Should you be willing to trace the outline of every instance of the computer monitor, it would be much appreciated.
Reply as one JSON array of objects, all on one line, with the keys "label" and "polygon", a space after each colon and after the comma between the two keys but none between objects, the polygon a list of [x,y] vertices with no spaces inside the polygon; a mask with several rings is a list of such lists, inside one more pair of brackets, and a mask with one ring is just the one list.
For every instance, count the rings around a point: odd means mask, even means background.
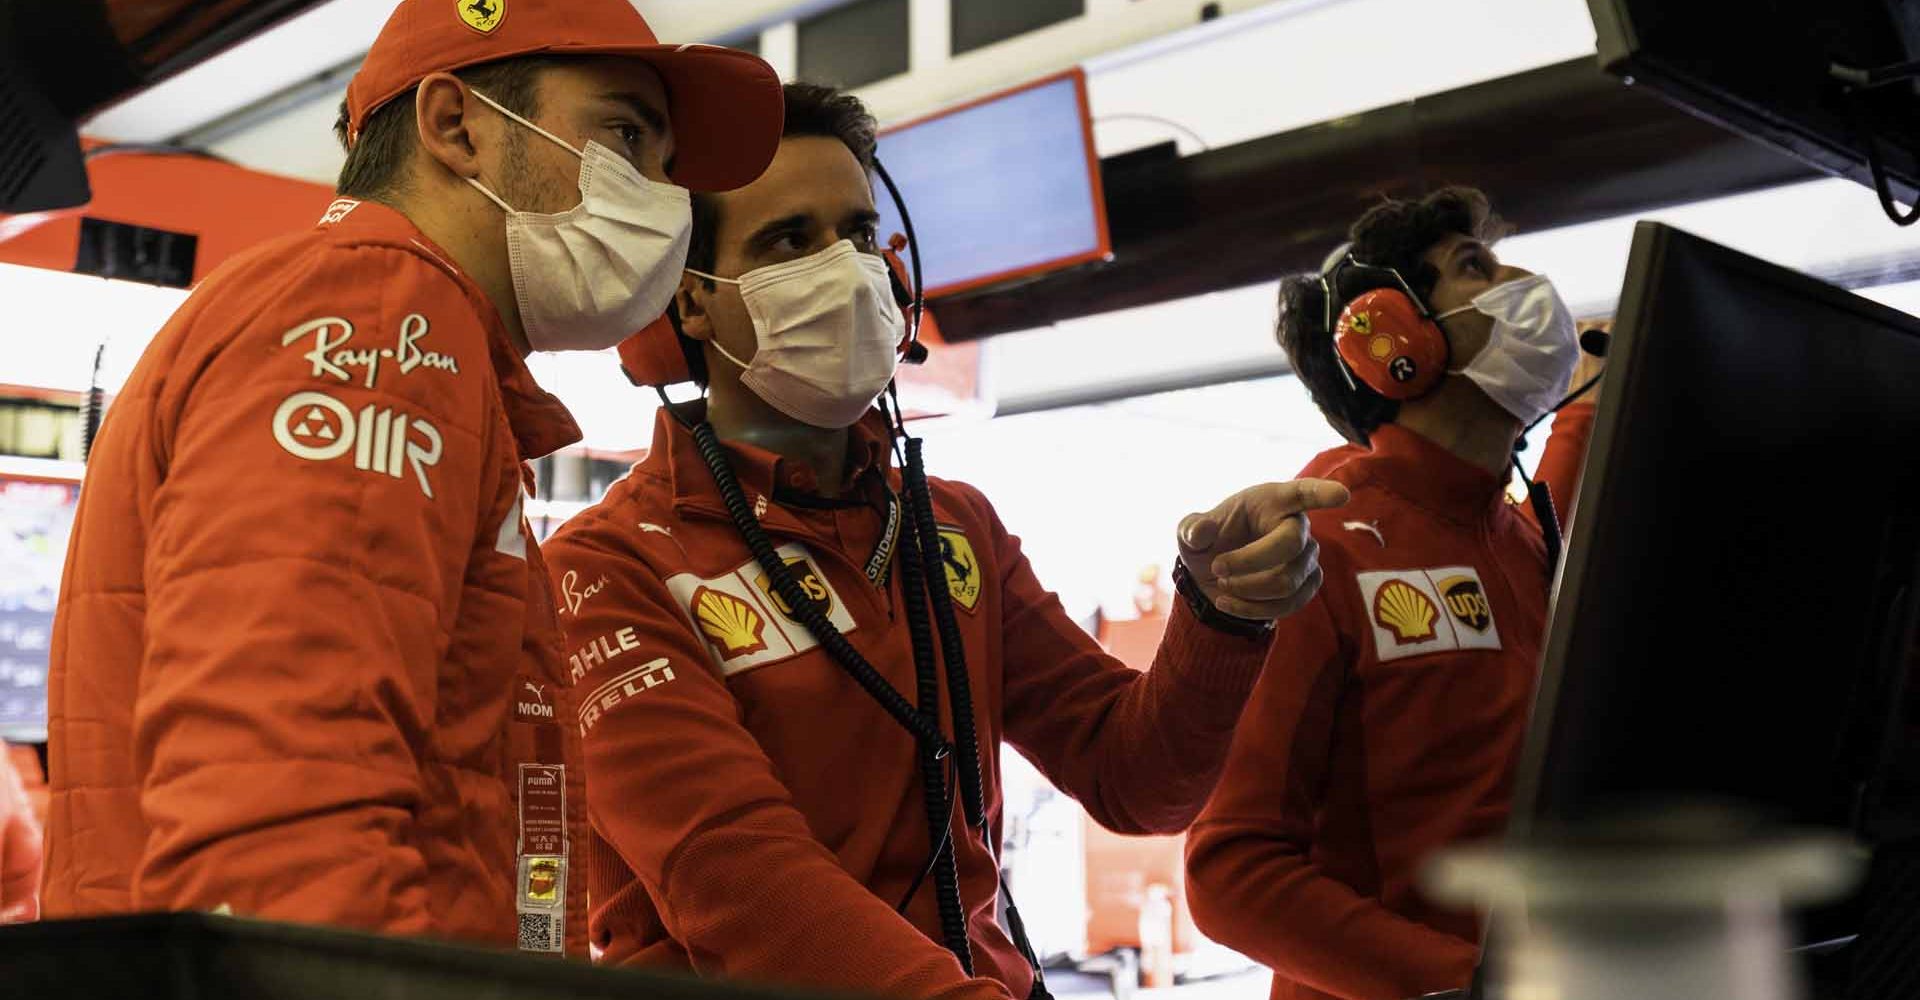
[{"label": "computer monitor", "polygon": [[[1915,676],[1916,563],[1920,561],[1920,319],[1660,224],[1642,223],[1636,234],[1565,562],[1558,584],[1536,705],[1516,791],[1515,833],[1579,827],[1676,800],[1725,802],[1780,823],[1847,830],[1869,845],[1911,845],[1920,835],[1920,682]],[[1853,935],[1856,911],[1846,906],[1803,916],[1808,942]]]},{"label": "computer monitor", "polygon": [[1920,58],[1920,4],[1897,0],[1587,0],[1595,25],[1600,62],[1606,69],[1701,116],[1780,149],[1830,173],[1873,185],[1871,160],[1879,160],[1891,195],[1910,202],[1920,184],[1920,88],[1910,81],[1877,88],[1849,90],[1832,72],[1835,62],[1855,70],[1881,69]]},{"label": "computer monitor", "polygon": [[[917,236],[928,298],[944,297],[1107,258],[1111,251],[1098,158],[1094,148],[1084,71],[1075,69],[883,130],[877,154],[901,190]],[[880,235],[884,240],[904,228],[890,199],[879,198]]]}]

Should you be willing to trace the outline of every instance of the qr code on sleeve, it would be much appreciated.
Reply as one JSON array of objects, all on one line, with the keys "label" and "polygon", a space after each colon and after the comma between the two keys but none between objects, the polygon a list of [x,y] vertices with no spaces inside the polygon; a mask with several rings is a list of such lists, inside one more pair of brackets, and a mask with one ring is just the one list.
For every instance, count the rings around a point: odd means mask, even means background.
[{"label": "qr code on sleeve", "polygon": [[523,951],[549,953],[562,952],[564,945],[561,914],[552,912],[519,912],[518,917],[518,948]]}]

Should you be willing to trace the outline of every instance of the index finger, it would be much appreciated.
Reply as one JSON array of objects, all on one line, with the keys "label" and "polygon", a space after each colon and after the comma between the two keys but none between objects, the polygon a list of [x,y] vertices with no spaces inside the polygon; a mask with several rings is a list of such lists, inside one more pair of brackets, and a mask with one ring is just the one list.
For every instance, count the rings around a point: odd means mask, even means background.
[{"label": "index finger", "polygon": [[[1342,484],[1328,480],[1312,479],[1299,479],[1280,484],[1268,503],[1263,504],[1262,514],[1274,520],[1280,520],[1309,511],[1344,506],[1351,498],[1349,490]],[[1265,527],[1273,527],[1271,520]]]}]

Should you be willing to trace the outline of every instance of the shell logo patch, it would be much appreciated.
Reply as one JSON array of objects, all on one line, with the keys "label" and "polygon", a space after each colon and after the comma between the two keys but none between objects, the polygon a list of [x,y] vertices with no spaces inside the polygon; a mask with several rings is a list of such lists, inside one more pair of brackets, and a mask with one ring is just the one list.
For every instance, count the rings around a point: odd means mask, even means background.
[{"label": "shell logo patch", "polygon": [[693,594],[692,604],[694,615],[703,633],[716,644],[725,659],[730,659],[763,651],[768,648],[763,636],[766,625],[760,614],[740,599],[724,592],[702,587]]},{"label": "shell logo patch", "polygon": [[1477,570],[1472,567],[1452,567],[1369,572],[1356,574],[1363,604],[1368,611],[1376,658],[1382,662],[1449,651],[1502,649],[1494,611]]},{"label": "shell logo patch", "polygon": [[[757,561],[750,559],[734,567],[709,577],[686,572],[667,578],[666,585],[689,624],[705,643],[715,671],[724,678],[795,658],[818,647],[818,640],[792,617],[771,592],[771,583]],[[858,626],[845,601],[840,599],[832,584],[802,544],[790,543],[780,546],[776,551],[799,578],[805,595],[843,635],[857,631]]]},{"label": "shell logo patch", "polygon": [[[806,557],[784,558],[799,585],[809,605],[817,610],[822,616],[831,617],[835,604],[835,595],[817,568]],[[788,620],[797,624],[801,621],[777,591],[770,576],[763,572],[756,578],[756,584],[772,605]]]},{"label": "shell logo patch", "polygon": [[1492,624],[1491,609],[1478,580],[1465,576],[1456,576],[1438,580],[1438,586],[1447,609],[1457,623],[1483,634]]},{"label": "shell logo patch", "polygon": [[1386,361],[1392,353],[1394,345],[1392,339],[1385,335],[1377,335],[1368,340],[1368,354],[1374,361]]},{"label": "shell logo patch", "polygon": [[453,0],[460,18],[467,26],[483,34],[489,34],[497,28],[504,17],[507,0]]},{"label": "shell logo patch", "polygon": [[969,540],[963,531],[955,526],[938,526],[938,534],[942,561],[951,597],[956,605],[969,612],[974,611],[978,603],[982,587],[979,563]]},{"label": "shell logo patch", "polygon": [[1402,581],[1395,580],[1381,587],[1374,598],[1373,613],[1376,623],[1391,630],[1401,643],[1415,643],[1431,641],[1435,638],[1434,622],[1437,617],[1437,610],[1431,600],[1415,587]]}]

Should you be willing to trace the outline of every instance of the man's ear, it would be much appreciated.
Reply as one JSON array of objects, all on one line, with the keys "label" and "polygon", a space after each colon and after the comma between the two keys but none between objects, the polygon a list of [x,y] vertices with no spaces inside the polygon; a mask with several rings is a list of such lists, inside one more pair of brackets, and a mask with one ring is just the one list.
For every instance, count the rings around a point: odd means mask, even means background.
[{"label": "man's ear", "polygon": [[707,342],[713,338],[712,322],[700,294],[708,291],[706,280],[690,274],[684,274],[673,301],[679,317],[679,332],[692,340]]},{"label": "man's ear", "polygon": [[471,99],[462,83],[451,74],[443,72],[430,75],[420,83],[415,96],[416,127],[423,150],[458,178],[477,178],[480,173],[479,149],[496,136],[498,123],[483,115],[474,115],[479,103]]}]

